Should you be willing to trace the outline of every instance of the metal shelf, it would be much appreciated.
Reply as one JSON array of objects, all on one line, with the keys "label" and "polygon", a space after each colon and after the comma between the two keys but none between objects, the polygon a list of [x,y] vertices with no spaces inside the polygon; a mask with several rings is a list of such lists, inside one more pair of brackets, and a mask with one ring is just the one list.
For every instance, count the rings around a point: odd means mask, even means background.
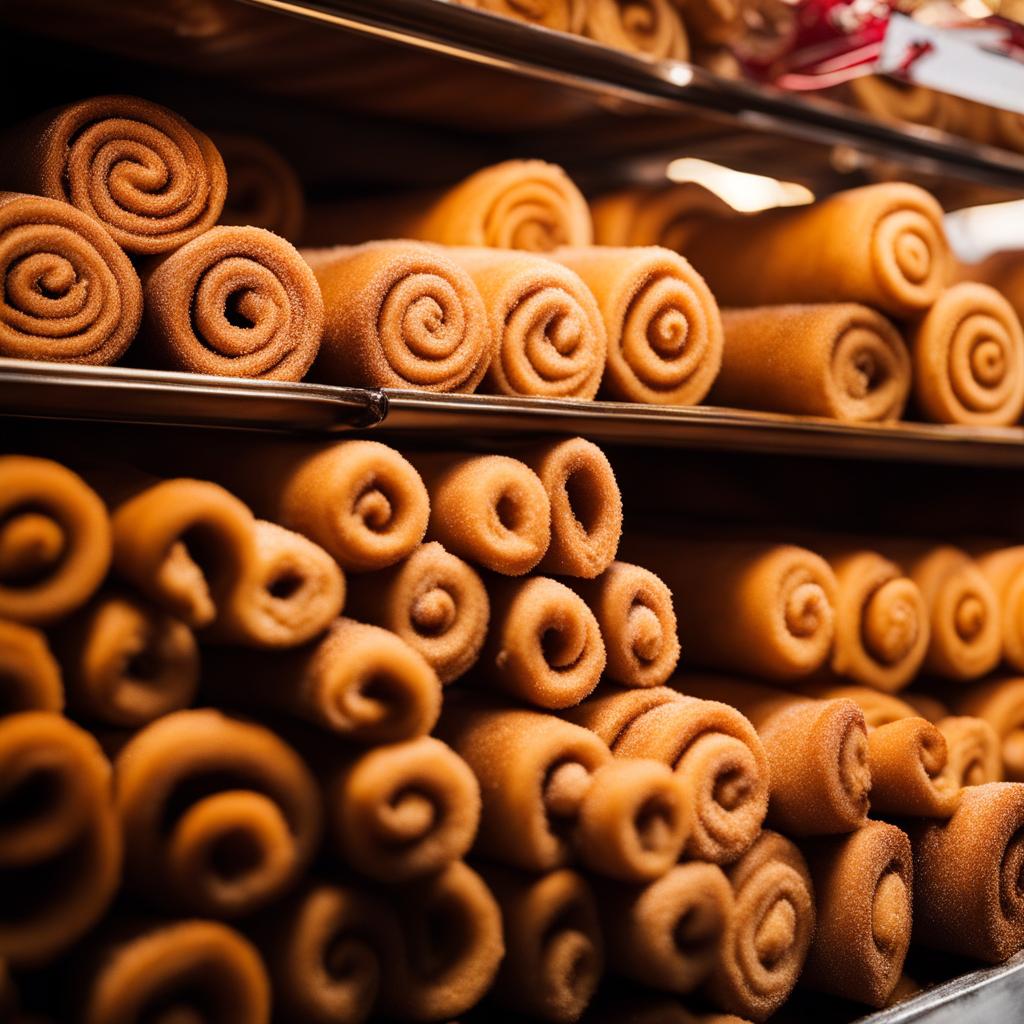
[{"label": "metal shelf", "polygon": [[695,65],[678,61],[652,61],[571,35],[538,27],[487,12],[441,0],[251,0],[243,0],[254,6],[505,71],[665,111],[705,111],[728,116],[757,131],[775,132],[820,143],[843,144],[913,166],[921,171],[964,177],[994,185],[1024,188],[1024,156],[974,143],[929,127],[888,124],[830,100],[790,94],[770,87],[721,78]]},{"label": "metal shelf", "polygon": [[559,400],[334,387],[326,385],[245,380],[113,367],[99,368],[0,359],[0,416],[23,418],[311,433],[323,436],[368,429],[391,434],[490,439],[535,434],[580,434],[605,443],[652,446],[1004,467],[1024,466],[1024,428],[971,428],[910,423],[886,425],[852,425],[832,421],[712,407],[675,407],[595,401]]}]

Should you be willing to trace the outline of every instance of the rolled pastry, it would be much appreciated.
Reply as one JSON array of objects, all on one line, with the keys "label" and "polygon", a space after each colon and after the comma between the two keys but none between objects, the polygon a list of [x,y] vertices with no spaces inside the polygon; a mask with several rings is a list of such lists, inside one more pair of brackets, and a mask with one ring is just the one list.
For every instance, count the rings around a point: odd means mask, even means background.
[{"label": "rolled pastry", "polygon": [[595,397],[604,371],[607,346],[605,327],[594,298],[584,282],[572,270],[539,255],[519,251],[452,247],[446,253],[469,273],[480,292],[488,315],[493,352],[489,358],[483,389],[496,394],[587,399]]},{"label": "rolled pastry", "polygon": [[672,684],[691,696],[728,703],[742,712],[756,728],[768,761],[770,784],[767,824],[791,836],[798,837],[850,832],[864,824],[868,810],[868,795],[874,783],[869,761],[869,741],[862,711],[849,699],[811,700],[765,686],[727,677],[682,675]]},{"label": "rolled pastry", "polygon": [[506,575],[519,576],[536,567],[548,549],[551,538],[551,507],[545,488],[535,473],[521,461],[502,455],[478,456],[425,454],[414,457],[413,463],[423,476],[430,495],[428,539],[438,541],[447,549],[473,563]]},{"label": "rolled pastry", "polygon": [[443,685],[452,682],[467,672],[476,662],[485,639],[490,618],[490,605],[485,587],[479,576],[466,562],[449,552],[439,542],[429,542],[420,546],[394,567],[360,577],[348,599],[348,611],[354,618],[389,629],[420,653],[435,671]]},{"label": "rolled pastry", "polygon": [[484,304],[471,276],[441,248],[398,239],[324,250],[307,250],[302,253],[312,267],[325,303],[324,340],[313,372],[316,378],[328,384],[420,389],[443,392],[476,390],[491,359],[494,343]]},{"label": "rolled pastry", "polygon": [[950,764],[948,744],[942,731],[936,726],[922,718],[908,717],[873,729],[868,738],[868,746],[872,782],[871,799],[872,811],[881,816],[905,816],[947,818],[953,813],[959,801],[962,784]]},{"label": "rolled pastry", "polygon": [[188,1020],[203,1024],[268,1024],[271,1012],[271,992],[266,970],[257,951],[241,933],[219,922],[203,920],[182,920],[135,929],[127,937],[120,935],[89,951],[90,965],[84,972],[84,988],[77,1008],[84,1024],[114,1024],[137,1019],[152,1007],[166,1019]]},{"label": "rolled pastry", "polygon": [[217,226],[181,246],[150,269],[145,276],[143,322],[140,343],[148,359],[169,369],[232,377],[248,377],[284,381],[299,381],[306,375],[318,353],[325,328],[324,302],[313,273],[293,245],[277,235],[260,227]]},{"label": "rolled pastry", "polygon": [[316,642],[290,651],[260,652],[240,649],[208,650],[207,660],[210,670],[203,683],[218,702],[237,707],[282,710],[352,742],[366,744],[396,742],[428,733],[436,722],[441,702],[441,686],[436,674],[420,654],[390,631],[342,617]]},{"label": "rolled pastry", "polygon": [[733,896],[730,884],[719,866],[694,861],[676,866],[660,878],[644,886],[603,883],[599,890],[599,908],[602,915],[609,970],[647,986],[680,993],[691,992],[704,981],[715,966],[733,914]]},{"label": "rolled pastry", "polygon": [[1007,425],[1017,423],[1024,408],[1024,332],[1014,308],[999,292],[987,285],[962,281],[943,292],[920,320],[911,328],[909,337],[913,362],[913,382],[915,403],[924,417],[934,422],[987,425]]},{"label": "rolled pastry", "polygon": [[751,723],[736,710],[722,703],[684,696],[676,690],[661,687],[604,692],[563,714],[592,731],[609,744],[617,757],[639,757],[656,759],[672,767],[689,791],[693,810],[693,827],[685,850],[692,857],[725,864],[737,859],[755,840],[767,812],[769,793],[769,770],[764,748]]},{"label": "rolled pastry", "polygon": [[723,311],[722,320],[725,339],[721,370],[712,388],[711,401],[718,405],[831,418],[848,422],[883,422],[900,418],[911,387],[911,362],[907,348],[895,325],[869,307],[852,303],[824,303],[808,305],[764,306]]},{"label": "rolled pastry", "polygon": [[998,736],[992,726],[985,720],[969,716],[952,716],[938,721],[937,726],[945,738],[948,750],[948,761],[945,772],[953,786],[968,787],[1002,780],[1002,768],[1001,745]]},{"label": "rolled pastry", "polygon": [[1004,961],[1024,946],[1024,903],[1019,882],[1024,853],[1024,786],[1013,783],[991,783],[965,789],[955,814],[947,821],[920,820],[907,822],[914,858],[914,892],[913,943],[995,963]]},{"label": "rolled pastry", "polygon": [[0,718],[0,788],[3,792],[3,825],[0,842],[0,958],[19,968],[44,966],[92,928],[107,909],[121,880],[122,852],[121,832],[112,806],[110,765],[93,737],[58,714],[32,710]]},{"label": "rolled pastry", "polygon": [[1024,782],[1024,678],[1018,677],[992,679],[972,686],[961,693],[952,694],[952,708],[957,715],[968,715],[984,719],[994,728],[1000,740],[1004,776],[1008,781]]},{"label": "rolled pastry", "polygon": [[142,287],[132,263],[99,222],[64,202],[33,195],[0,192],[0,239],[3,245],[0,270],[4,301],[0,309],[0,357],[110,366],[124,354],[137,332],[142,317]]},{"label": "rolled pastry", "polygon": [[65,698],[61,668],[51,652],[44,633],[36,629],[0,619],[0,717],[23,711],[46,711],[59,713],[63,710]]},{"label": "rolled pastry", "polygon": [[110,566],[112,543],[109,516],[99,496],[77,475],[54,461],[34,457],[10,455],[0,458],[0,617],[31,625],[49,625],[84,604],[100,584]]},{"label": "rolled pastry", "polygon": [[717,303],[703,279],[684,258],[669,249],[652,246],[603,246],[556,250],[554,257],[578,273],[595,293],[608,335],[608,357],[602,388],[611,399],[669,405],[692,405],[704,400],[720,369],[723,349],[722,325]]},{"label": "rolled pastry", "polygon": [[223,159],[209,138],[169,109],[136,97],[112,95],[82,100],[42,115],[10,131],[0,143],[0,154],[8,183],[24,191],[68,202],[103,224],[118,245],[133,254],[155,254],[173,251],[213,226],[221,213],[228,188]]},{"label": "rolled pastry", "polygon": [[736,216],[732,208],[711,191],[694,183],[653,186],[635,186],[599,196],[591,202],[596,242],[603,247],[625,247],[658,246],[677,253],[685,253],[689,234],[708,218]]},{"label": "rolled pastry", "polygon": [[475,837],[480,815],[480,792],[476,777],[464,761],[440,740],[426,736],[400,743],[376,746],[354,757],[325,759],[318,774],[324,781],[324,797],[328,832],[341,859],[361,875],[386,882],[400,882],[441,870],[451,862],[462,858],[469,850]]},{"label": "rolled pastry", "polygon": [[597,620],[583,599],[563,583],[546,577],[533,576],[522,580],[491,579],[492,616],[490,628],[477,670],[477,676],[483,684],[506,692],[530,704],[549,709],[565,708],[577,704],[595,689],[606,664],[605,648]]},{"label": "rolled pastry", "polygon": [[817,926],[800,982],[810,987],[878,1008],[886,1005],[900,979],[911,936],[913,861],[910,843],[905,833],[893,825],[873,821],[847,836],[815,840],[804,844],[803,850],[813,879]]},{"label": "rolled pastry", "polygon": [[588,0],[583,5],[585,12],[583,34],[602,44],[657,59],[687,60],[689,54],[689,44],[684,24],[679,12],[670,0],[642,0],[638,3],[627,0]]},{"label": "rolled pastry", "polygon": [[604,947],[595,897],[585,878],[573,871],[561,868],[538,877],[492,866],[483,869],[483,876],[501,908],[506,951],[491,996],[501,1007],[555,1024],[569,1024],[579,1019],[595,994],[604,969]]},{"label": "rolled pastry", "polygon": [[125,838],[127,879],[135,890],[170,908],[226,917],[237,916],[261,907],[283,893],[306,869],[319,843],[322,813],[314,779],[296,753],[268,729],[228,717],[212,709],[177,712],[157,720],[133,736],[115,758],[116,803]]},{"label": "rolled pastry", "polygon": [[599,447],[581,437],[551,443],[524,451],[522,457],[538,476],[547,494],[551,510],[551,542],[538,567],[542,572],[590,579],[596,577],[610,565],[617,552],[622,529],[622,499],[611,464]]},{"label": "rolled pastry", "polygon": [[[688,235],[684,250],[722,305],[741,306],[818,302],[858,302],[896,316],[907,316],[931,306],[944,287],[951,263],[939,203],[926,191],[906,183],[882,183],[835,193],[809,206],[784,208],[742,217],[708,219]],[[808,251],[816,253],[813,261],[805,258]]]},{"label": "rolled pastry", "polygon": [[391,889],[391,898],[400,920],[403,938],[402,983],[385,991],[384,1007],[400,1019],[419,1021],[446,1020],[461,1015],[477,1003],[492,984],[505,953],[500,909],[481,877],[461,862],[455,862],[438,874]]},{"label": "rolled pastry", "polygon": [[719,957],[704,989],[715,1006],[759,1022],[764,1021],[784,1003],[795,985],[810,948],[816,918],[812,880],[798,848],[777,833],[765,831],[743,857],[726,872],[734,891],[734,908]]},{"label": "rolled pastry", "polygon": [[77,715],[104,725],[136,729],[161,716],[188,706],[195,697],[200,675],[200,653],[194,635],[184,622],[125,591],[107,590],[57,631],[57,646],[64,665],[69,704]]},{"label": "rolled pastry", "polygon": [[999,602],[1002,631],[1002,660],[1015,670],[1024,670],[1024,544],[1007,547],[983,547],[972,551],[976,565],[991,585]]}]

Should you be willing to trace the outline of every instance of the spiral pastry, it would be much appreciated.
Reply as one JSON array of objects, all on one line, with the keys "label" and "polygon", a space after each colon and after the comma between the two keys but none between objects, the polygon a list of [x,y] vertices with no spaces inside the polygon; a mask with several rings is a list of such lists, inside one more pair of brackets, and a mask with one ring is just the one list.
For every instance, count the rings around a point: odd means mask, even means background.
[{"label": "spiral pastry", "polygon": [[913,820],[906,825],[913,846],[914,872],[913,942],[921,945],[995,963],[1005,960],[1024,946],[1024,898],[1019,881],[1024,863],[1024,786],[998,782],[964,789],[956,813],[947,821]]},{"label": "spiral pastry", "polygon": [[472,276],[487,310],[493,347],[483,389],[496,394],[588,399],[595,397],[604,370],[607,344],[604,326],[595,301],[585,284],[570,270],[535,254],[477,248],[453,247],[446,252]]},{"label": "spiral pastry", "polygon": [[0,717],[23,711],[41,711],[62,712],[64,705],[64,691],[60,666],[51,653],[45,635],[36,629],[0,619]]},{"label": "spiral pastry", "polygon": [[216,132],[214,141],[223,158],[227,170],[228,188],[220,223],[232,225],[250,225],[266,229],[291,241],[299,239],[305,217],[305,205],[302,186],[294,170],[278,151],[256,137]]},{"label": "spiral pastry", "polygon": [[607,651],[606,678],[623,686],[646,687],[663,685],[676,668],[680,652],[676,619],[671,592],[658,576],[644,568],[624,562],[615,561],[594,581],[574,581],[570,584],[585,600],[597,619]]},{"label": "spiral pastry", "polygon": [[204,688],[214,701],[224,706],[285,712],[356,744],[394,743],[429,733],[437,720],[441,703],[441,684],[432,668],[418,652],[389,630],[341,617],[316,642],[291,650],[274,652],[240,648],[208,649],[204,652]]},{"label": "spiral pastry", "polygon": [[57,646],[64,665],[69,705],[83,718],[115,727],[138,728],[161,716],[188,706],[193,701],[199,681],[200,655],[194,635],[186,624],[127,592],[105,592],[57,631]]},{"label": "spiral pastry", "polygon": [[[748,216],[705,221],[688,237],[686,253],[722,305],[754,306],[790,303],[857,302],[896,316],[914,315],[931,305],[945,286],[951,263],[939,203],[924,190],[906,183],[885,183],[838,192],[810,206],[773,210]],[[806,259],[812,250],[816,258]]]},{"label": "spiral pastry", "polygon": [[386,984],[400,984],[401,937],[397,918],[388,905],[366,889],[333,884],[314,880],[295,896],[268,911],[253,928],[272,978],[276,1006],[289,1018],[315,1024],[358,1024],[371,1018]]},{"label": "spiral pastry", "polygon": [[78,1007],[83,1024],[126,1024],[154,1011],[167,1020],[187,1020],[202,1024],[266,1024],[270,1021],[271,995],[266,969],[256,949],[243,935],[218,921],[186,920],[159,925],[128,927],[128,935],[120,934],[92,945],[79,972],[84,989]]},{"label": "spiral pastry", "polygon": [[836,576],[835,635],[828,666],[834,674],[880,690],[891,692],[900,690],[914,678],[927,654],[930,638],[928,607],[916,583],[905,575],[895,563],[872,551],[832,548],[821,549]]},{"label": "spiral pastry", "polygon": [[142,292],[139,278],[127,256],[96,221],[67,204],[42,197],[0,192],[0,281],[3,285],[0,303],[0,355],[13,358],[97,365],[111,365],[123,355],[138,330],[142,313]]},{"label": "spiral pastry", "polygon": [[106,509],[98,496],[77,474],[48,459],[12,455],[0,457],[0,617],[32,625],[49,625],[84,604],[101,583],[110,565],[112,554],[111,524]]},{"label": "spiral pastry", "polygon": [[766,831],[737,863],[727,871],[734,893],[734,908],[718,960],[706,985],[707,992],[717,1007],[756,1021],[764,1021],[788,998],[804,965],[815,928],[815,908],[812,883],[806,864],[797,847],[777,833]]},{"label": "spiral pastry", "polygon": [[490,988],[505,953],[500,909],[481,877],[462,862],[455,862],[439,873],[392,889],[391,897],[402,927],[403,945],[401,984],[389,987],[385,995],[385,1008],[402,1020],[448,1020],[460,1016],[477,1003]]},{"label": "spiral pastry", "polygon": [[686,60],[690,54],[686,31],[680,13],[670,0],[588,0],[585,6],[584,34],[599,43],[656,59]]},{"label": "spiral pastry", "polygon": [[873,75],[867,75],[853,78],[849,83],[849,92],[855,106],[882,120],[912,123],[942,129],[949,127],[950,116],[949,98],[947,94],[916,84],[897,79]]},{"label": "spiral pastry", "polygon": [[768,762],[761,742],[749,721],[733,708],[718,702],[689,697],[664,687],[615,691],[595,697],[564,713],[570,720],[588,728],[608,744],[617,757],[657,759],[673,768],[689,793],[689,801],[693,809],[693,823],[686,850],[691,857],[725,864],[735,860],[753,843],[767,812],[769,795]]},{"label": "spiral pastry", "polygon": [[314,275],[290,243],[259,227],[214,227],[165,258],[146,278],[142,339],[151,358],[161,366],[204,374],[298,381],[309,371],[319,348],[324,324],[323,301]]},{"label": "spiral pastry", "polygon": [[854,702],[847,699],[813,700],[737,678],[684,674],[672,684],[699,699],[723,701],[741,711],[755,727],[764,748],[769,767],[770,793],[767,821],[770,827],[781,829],[793,837],[843,833],[863,825],[868,811],[868,794],[872,787],[867,729],[863,714]]},{"label": "spiral pastry", "polygon": [[216,224],[226,199],[227,181],[223,160],[210,140],[172,111],[136,97],[114,95],[90,98],[43,115],[13,132],[0,145],[0,154],[21,190],[68,202],[104,225],[120,246],[132,254],[158,254],[175,250]]},{"label": "spiral pastry", "polygon": [[468,671],[477,660],[486,635],[490,614],[488,595],[480,576],[464,561],[445,550],[441,543],[431,542],[419,547],[406,559],[393,568],[361,577],[348,602],[349,613],[356,619],[379,625],[395,633],[422,655],[435,671],[443,684],[450,683]]},{"label": "spiral pastry", "polygon": [[475,837],[480,815],[480,793],[476,778],[465,762],[440,740],[425,736],[398,744],[378,746],[361,755],[326,767],[325,800],[329,834],[343,860],[362,875],[386,882],[399,882],[435,872],[467,854]]},{"label": "spiral pastry", "polygon": [[249,912],[280,896],[305,870],[317,846],[321,828],[321,807],[314,780],[296,753],[268,730],[206,709],[168,714],[134,735],[115,759],[116,803],[125,837],[127,877],[135,889],[170,907],[224,918]]},{"label": "spiral pastry", "polygon": [[882,422],[900,418],[910,390],[912,361],[897,327],[876,311],[854,303],[823,303],[808,305],[784,305],[724,311],[725,346],[721,370],[712,388],[711,401],[720,405],[832,418],[849,422]]},{"label": "spiral pastry", "polygon": [[29,711],[0,718],[0,957],[17,966],[42,966],[85,934],[105,912],[120,882],[122,855],[121,835],[112,803],[110,765],[93,737],[63,717],[49,712]]},{"label": "spiral pastry", "polygon": [[982,546],[972,550],[978,568],[990,583],[998,598],[1002,630],[1002,659],[1011,668],[1018,671],[1024,668],[1024,545],[1016,545],[1008,547]]},{"label": "spiral pastry", "polygon": [[323,342],[314,372],[318,379],[331,384],[420,389],[443,392],[473,392],[481,381],[491,356],[492,342],[486,309],[470,275],[442,250],[406,241],[384,241],[348,248],[304,251],[305,258],[313,268],[323,296],[326,314]]},{"label": "spiral pastry", "polygon": [[506,951],[491,995],[501,1006],[538,1020],[567,1024],[578,1020],[596,992],[604,967],[604,947],[594,894],[583,876],[563,868],[537,877],[495,867],[486,867],[482,873],[501,910]]},{"label": "spiral pastry", "polygon": [[973,282],[962,282],[946,289],[910,332],[915,399],[923,415],[933,422],[990,425],[1016,424],[1024,407],[1024,332],[1013,306],[991,286]]},{"label": "spiral pastry", "polygon": [[959,800],[962,784],[950,768],[948,744],[942,730],[922,718],[909,717],[874,728],[867,739],[871,777],[871,805],[876,814],[887,816],[909,816],[947,818],[953,813]]},{"label": "spiral pastry", "polygon": [[706,979],[714,967],[733,914],[733,895],[729,881],[717,865],[691,862],[675,866],[659,878],[641,887],[601,882],[598,892],[609,970],[646,986],[681,993],[691,992]]},{"label": "spiral pastry", "polygon": [[937,727],[945,739],[948,751],[948,759],[944,772],[948,785],[954,788],[975,786],[1002,780],[1003,776],[1000,740],[993,727],[983,719],[970,716],[950,716],[939,720]]},{"label": "spiral pastry", "polygon": [[886,1005],[900,979],[911,936],[911,911],[913,866],[910,842],[904,832],[892,825],[873,821],[849,835],[807,842],[803,848],[813,882],[818,924],[800,982],[816,989],[879,1008]]},{"label": "spiral pastry", "polygon": [[971,687],[962,694],[958,693],[952,694],[951,706],[954,713],[963,716],[973,716],[984,719],[992,726],[1000,739],[1004,776],[1008,781],[1024,782],[1024,680],[1020,677],[1001,677],[983,682]]}]

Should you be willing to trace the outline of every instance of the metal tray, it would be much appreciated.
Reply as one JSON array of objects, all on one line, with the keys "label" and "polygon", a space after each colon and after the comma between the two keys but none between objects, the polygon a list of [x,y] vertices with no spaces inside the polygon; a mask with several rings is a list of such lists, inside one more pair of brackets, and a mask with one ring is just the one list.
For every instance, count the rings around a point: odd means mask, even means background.
[{"label": "metal tray", "polygon": [[652,61],[575,36],[530,25],[486,11],[441,0],[259,0],[243,2],[317,23],[427,50],[509,72],[666,111],[702,110],[729,116],[751,128],[831,144],[844,144],[930,172],[1019,188],[1024,184],[1024,156],[922,126],[886,123],[828,99],[788,93],[763,85],[725,79],[694,65],[678,61]]},{"label": "metal tray", "polygon": [[850,425],[833,421],[711,407],[675,407],[611,402],[470,395],[338,387],[316,384],[246,380],[116,367],[102,368],[0,359],[0,416],[39,419],[332,434],[369,429],[389,433],[489,439],[536,434],[579,434],[607,443],[957,464],[1015,467],[1024,465],[1024,428],[972,428],[909,423],[886,425]]}]

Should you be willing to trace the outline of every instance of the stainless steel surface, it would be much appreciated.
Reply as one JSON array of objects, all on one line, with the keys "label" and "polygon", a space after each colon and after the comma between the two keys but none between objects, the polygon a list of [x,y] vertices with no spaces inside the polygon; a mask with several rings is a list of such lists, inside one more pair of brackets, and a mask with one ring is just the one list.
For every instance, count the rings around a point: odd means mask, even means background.
[{"label": "stainless steel surface", "polygon": [[385,415],[387,402],[380,391],[249,380],[134,369],[78,366],[0,359],[0,415],[32,418],[124,423],[332,433],[375,424]]},{"label": "stainless steel surface", "polygon": [[305,432],[328,434],[370,428],[389,433],[458,437],[461,441],[527,434],[579,434],[604,442],[710,450],[759,451],[792,454],[1008,467],[1024,466],[1024,428],[969,428],[910,423],[886,425],[850,425],[832,421],[712,407],[674,407],[610,402],[539,399],[334,387],[316,384],[244,380],[114,367],[98,368],[0,359],[0,415],[48,419]]},{"label": "stainless steel surface", "polygon": [[842,144],[913,165],[922,171],[947,173],[993,184],[1024,187],[1024,156],[974,143],[929,127],[887,124],[832,101],[808,96],[798,96],[765,86],[721,78],[697,66],[677,61],[652,61],[572,35],[540,28],[486,11],[472,9],[441,0],[253,0],[243,0],[249,4],[441,54],[647,106],[684,111],[697,108],[731,116],[750,128],[833,144]]},{"label": "stainless steel surface", "polygon": [[856,1024],[1017,1024],[1024,1019],[1024,952],[1002,965],[976,970],[937,986],[897,1006],[864,1017]]}]

